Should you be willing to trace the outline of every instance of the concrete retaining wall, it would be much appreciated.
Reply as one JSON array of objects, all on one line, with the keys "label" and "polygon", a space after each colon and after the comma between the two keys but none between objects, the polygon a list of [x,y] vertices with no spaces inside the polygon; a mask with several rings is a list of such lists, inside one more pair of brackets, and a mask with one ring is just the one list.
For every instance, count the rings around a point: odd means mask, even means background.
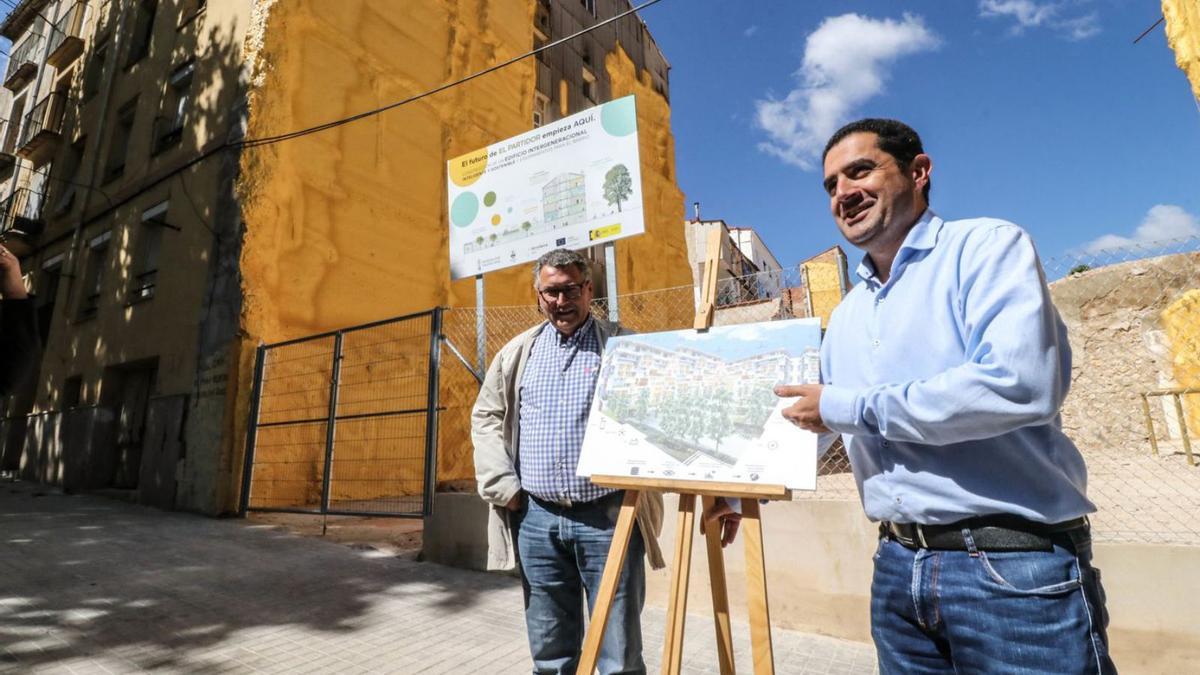
[{"label": "concrete retaining wall", "polygon": [[[806,501],[769,504],[763,507],[764,538],[772,621],[774,626],[869,642],[869,593],[877,528],[866,519],[857,501]],[[1123,673],[1189,672],[1200,660],[1200,625],[1196,621],[1195,605],[1200,593],[1200,547],[1124,544],[1096,544],[1095,563],[1101,569],[1111,617],[1109,633],[1113,657]],[[482,570],[486,559],[486,506],[476,495],[438,493],[434,514],[425,521],[425,559],[434,563]],[[688,613],[711,616],[707,563],[701,538],[695,537]],[[738,618],[746,618],[743,537],[725,551],[732,613]],[[648,574],[647,602],[652,605],[666,606],[670,576],[667,568]],[[673,550],[677,498],[668,494],[662,546],[668,553]]]}]

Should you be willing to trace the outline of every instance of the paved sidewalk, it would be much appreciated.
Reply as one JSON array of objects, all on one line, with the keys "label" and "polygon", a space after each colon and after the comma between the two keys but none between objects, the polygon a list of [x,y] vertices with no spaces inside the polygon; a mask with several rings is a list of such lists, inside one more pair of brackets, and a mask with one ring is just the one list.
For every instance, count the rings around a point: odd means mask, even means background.
[{"label": "paved sidewalk", "polygon": [[[528,673],[531,668],[525,639],[519,584],[515,579],[413,562],[379,551],[299,537],[273,527],[159,511],[96,497],[69,496],[23,483],[0,483],[0,672],[102,673],[147,670],[199,673],[254,672]],[[773,632],[778,673],[874,673],[873,650],[867,645],[777,629]],[[711,621],[689,616],[684,673],[714,673]],[[646,610],[647,661],[651,672],[657,672],[662,640],[663,611]],[[736,624],[739,672],[751,672],[746,626]]]}]

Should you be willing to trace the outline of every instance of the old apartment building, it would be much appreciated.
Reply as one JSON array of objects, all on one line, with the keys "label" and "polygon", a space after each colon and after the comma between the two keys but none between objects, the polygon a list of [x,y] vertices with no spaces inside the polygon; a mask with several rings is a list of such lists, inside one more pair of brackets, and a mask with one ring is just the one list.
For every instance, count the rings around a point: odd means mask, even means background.
[{"label": "old apartment building", "polygon": [[[74,490],[115,490],[145,503],[219,514],[233,509],[239,488],[254,347],[260,344],[445,305],[471,305],[474,296],[470,281],[450,284],[446,249],[445,160],[613,98],[637,94],[647,233],[617,246],[622,292],[686,284],[689,278],[670,124],[668,65],[643,23],[634,15],[474,81],[357,123],[278,142],[257,142],[404,99],[562,38],[630,8],[628,0],[413,0],[348,0],[331,5],[284,0],[22,0],[0,26],[12,47],[0,101],[0,195],[5,243],[18,252],[40,308],[45,349],[39,370],[25,390],[5,399],[0,432],[0,468]],[[525,268],[487,274],[489,304],[532,304]],[[446,457],[467,449],[443,448]]]}]

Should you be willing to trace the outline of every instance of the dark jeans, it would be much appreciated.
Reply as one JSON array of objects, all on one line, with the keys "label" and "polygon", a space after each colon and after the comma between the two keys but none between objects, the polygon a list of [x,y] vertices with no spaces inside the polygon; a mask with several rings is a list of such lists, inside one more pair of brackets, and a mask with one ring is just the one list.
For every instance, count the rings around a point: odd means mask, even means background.
[{"label": "dark jeans", "polygon": [[871,606],[872,633],[877,649],[881,673],[923,674],[927,673],[1104,674],[1117,672],[1108,654],[1106,631],[1108,617],[1099,572],[1091,564],[1091,540],[1085,529],[1057,536],[1053,551],[988,552],[911,550],[892,540],[881,540],[876,554]]},{"label": "dark jeans", "polygon": [[[527,508],[517,519],[517,542],[525,594],[525,609],[528,637],[536,674],[574,674],[578,664],[585,629],[584,598],[590,615],[599,587],[623,495],[618,492],[592,502],[566,507],[529,498]],[[639,531],[635,526],[631,539],[596,667],[601,674],[646,673],[642,652],[640,617],[645,595],[644,545]]]}]

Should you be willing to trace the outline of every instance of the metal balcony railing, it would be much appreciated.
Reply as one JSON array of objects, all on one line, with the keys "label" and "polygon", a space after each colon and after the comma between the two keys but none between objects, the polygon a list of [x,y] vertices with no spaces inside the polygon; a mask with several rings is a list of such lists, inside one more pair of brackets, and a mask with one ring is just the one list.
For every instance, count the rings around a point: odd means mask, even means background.
[{"label": "metal balcony railing", "polygon": [[0,238],[6,239],[15,234],[30,239],[39,236],[44,228],[41,214],[43,201],[43,195],[26,188],[19,188],[0,203]]},{"label": "metal balcony railing", "polygon": [[5,76],[6,84],[23,69],[28,69],[36,71],[36,61],[42,45],[42,36],[30,34],[10,52],[10,57]]},{"label": "metal balcony railing", "polygon": [[18,152],[25,150],[30,143],[43,133],[61,134],[63,119],[66,107],[66,95],[62,92],[52,92],[45,97],[25,116],[23,125],[17,145]]},{"label": "metal balcony railing", "polygon": [[17,138],[17,134],[19,125],[6,120],[0,122],[0,155],[7,155],[11,156],[14,152]]},{"label": "metal balcony railing", "polygon": [[83,50],[82,34],[86,7],[85,3],[77,2],[68,9],[55,23],[55,28],[50,32],[47,63],[61,70],[81,54]]}]

